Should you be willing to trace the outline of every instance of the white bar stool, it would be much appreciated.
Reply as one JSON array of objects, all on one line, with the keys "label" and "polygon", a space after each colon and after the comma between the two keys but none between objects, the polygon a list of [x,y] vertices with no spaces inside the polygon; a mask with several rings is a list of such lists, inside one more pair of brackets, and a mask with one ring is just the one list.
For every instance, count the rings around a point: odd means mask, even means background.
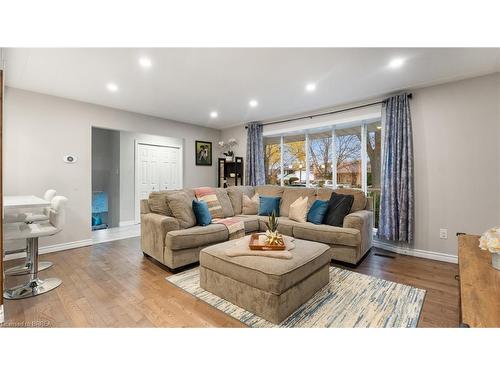
[{"label": "white bar stool", "polygon": [[[18,223],[22,222],[29,224],[40,221],[45,221],[49,220],[49,212],[50,208],[46,207],[39,211],[31,212],[26,212],[6,213],[4,219],[4,223]],[[5,251],[5,255],[23,252],[26,252],[26,257],[25,264],[6,269],[4,273],[6,276],[10,276],[28,274],[31,268],[31,264],[30,262],[32,249],[30,241],[26,240],[26,245],[25,249],[10,251]],[[44,193],[43,199],[49,202],[56,196],[56,190],[50,189]],[[49,268],[53,265],[52,262],[44,261],[38,263],[38,270],[42,271]]]},{"label": "white bar stool", "polygon": [[51,236],[61,231],[65,221],[65,206],[68,198],[57,196],[52,199],[50,208],[48,211],[49,220],[30,224],[22,223],[10,223],[4,225],[4,236],[6,240],[17,239],[26,239],[28,243],[28,248],[30,248],[30,280],[26,283],[7,290],[3,293],[5,299],[19,299],[31,297],[45,293],[58,287],[63,282],[58,278],[48,278],[43,280],[38,278],[38,260],[39,256],[38,249],[38,241],[39,237]]}]

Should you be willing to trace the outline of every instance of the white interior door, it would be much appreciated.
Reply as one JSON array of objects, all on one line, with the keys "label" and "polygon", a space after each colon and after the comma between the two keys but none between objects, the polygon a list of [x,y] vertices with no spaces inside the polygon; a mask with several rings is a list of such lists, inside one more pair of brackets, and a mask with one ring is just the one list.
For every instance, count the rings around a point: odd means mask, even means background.
[{"label": "white interior door", "polygon": [[136,149],[137,160],[136,161],[136,222],[140,222],[140,200],[147,199],[152,191],[169,190],[182,188],[182,178],[181,149],[178,147],[173,147],[144,144],[138,143]]}]

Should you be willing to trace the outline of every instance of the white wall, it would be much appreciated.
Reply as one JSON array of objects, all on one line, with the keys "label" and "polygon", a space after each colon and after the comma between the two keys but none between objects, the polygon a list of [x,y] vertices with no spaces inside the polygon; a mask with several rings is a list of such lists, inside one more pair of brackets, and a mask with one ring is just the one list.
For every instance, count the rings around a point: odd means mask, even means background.
[{"label": "white wall", "polygon": [[[90,224],[91,206],[91,126],[150,134],[184,139],[184,187],[191,187],[205,185],[216,186],[216,163],[211,167],[195,166],[194,140],[206,140],[215,143],[220,139],[220,131],[143,115],[17,89],[7,88],[5,102],[4,133],[4,195],[42,194],[47,188],[54,188],[69,198],[67,224],[64,230],[55,236],[42,241],[40,246],[86,240],[91,237]],[[79,161],[75,164],[65,164],[62,156],[69,153],[77,155]]]},{"label": "white wall", "polygon": [[[479,233],[500,223],[500,73],[481,77],[414,90],[411,104],[414,138],[415,172],[416,237],[412,248],[446,254],[456,254],[457,245],[456,232]],[[240,144],[237,153],[246,153],[246,132],[243,125],[223,130],[221,139],[236,138]],[[448,228],[448,240],[443,240],[439,238],[439,228]]]},{"label": "white wall", "polygon": [[[500,73],[412,91],[414,95],[411,105],[414,137],[415,164],[416,229],[415,248],[417,249],[456,254],[457,245],[456,232],[462,232],[479,234],[489,228],[500,224],[500,175],[498,165],[500,161],[499,143],[500,137]],[[448,240],[443,240],[439,238],[439,228],[448,228]]]}]

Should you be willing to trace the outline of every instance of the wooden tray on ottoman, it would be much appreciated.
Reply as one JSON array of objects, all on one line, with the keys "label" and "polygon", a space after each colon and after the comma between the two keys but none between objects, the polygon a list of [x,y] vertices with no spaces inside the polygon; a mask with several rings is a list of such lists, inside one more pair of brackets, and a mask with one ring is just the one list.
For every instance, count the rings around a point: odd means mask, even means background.
[{"label": "wooden tray on ottoman", "polygon": [[249,243],[249,247],[251,250],[270,251],[282,251],[286,249],[286,244],[280,245],[271,245],[263,244],[263,243],[259,241],[259,237],[263,235],[255,232],[253,235],[252,233]]}]

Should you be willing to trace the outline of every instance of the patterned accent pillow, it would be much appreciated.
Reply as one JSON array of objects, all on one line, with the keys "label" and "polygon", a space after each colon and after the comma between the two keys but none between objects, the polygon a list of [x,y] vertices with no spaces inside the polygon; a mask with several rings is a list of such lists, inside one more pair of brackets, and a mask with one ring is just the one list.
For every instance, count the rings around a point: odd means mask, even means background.
[{"label": "patterned accent pillow", "polygon": [[199,188],[195,188],[194,190],[196,198],[200,201],[203,201],[207,203],[209,211],[211,215],[212,219],[220,218],[224,218],[223,209],[217,197],[215,189],[211,187],[203,187]]}]

